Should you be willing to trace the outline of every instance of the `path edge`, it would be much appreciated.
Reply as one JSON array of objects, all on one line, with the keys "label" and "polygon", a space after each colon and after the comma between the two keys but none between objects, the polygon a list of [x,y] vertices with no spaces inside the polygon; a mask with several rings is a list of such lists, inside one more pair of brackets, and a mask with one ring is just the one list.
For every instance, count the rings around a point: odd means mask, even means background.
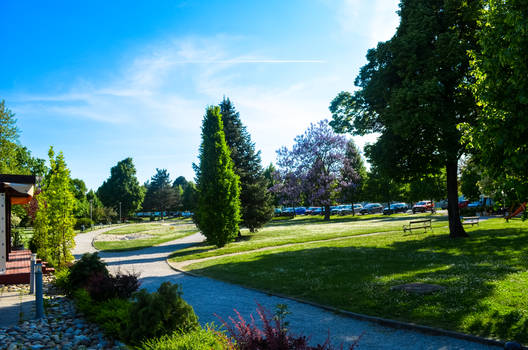
[{"label": "path edge", "polygon": [[[388,326],[397,329],[405,329],[417,331],[427,334],[439,336],[445,336],[458,339],[465,340],[488,345],[504,347],[506,342],[495,339],[482,337],[449,330],[400,321],[373,316],[357,313],[310,301],[274,292],[266,291],[225,281],[216,278],[200,275],[189,271],[183,270],[173,265],[167,257],[166,262],[170,268],[186,275],[198,278],[208,278],[217,281],[233,285],[261,293],[290,300],[322,309],[341,315],[355,319],[376,323],[384,326]],[[528,350],[528,347],[522,346],[522,349]]]}]

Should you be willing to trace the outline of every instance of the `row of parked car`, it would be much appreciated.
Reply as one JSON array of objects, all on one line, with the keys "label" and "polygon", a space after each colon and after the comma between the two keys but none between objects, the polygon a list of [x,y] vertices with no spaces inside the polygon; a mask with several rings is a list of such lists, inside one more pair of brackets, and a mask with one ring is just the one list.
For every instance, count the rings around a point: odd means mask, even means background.
[{"label": "row of parked car", "polygon": [[[362,215],[369,214],[382,213],[386,215],[397,213],[402,213],[407,212],[410,208],[406,203],[394,203],[387,207],[379,203],[369,203],[364,206],[360,204],[347,204],[330,207],[330,215],[349,215],[353,213],[358,213]],[[324,207],[287,207],[282,209],[278,208],[275,209],[275,216],[292,216],[294,212],[296,215],[324,215]],[[411,208],[412,210],[413,214],[418,212],[423,213],[429,211],[434,211],[434,204],[430,201],[420,201]]]}]

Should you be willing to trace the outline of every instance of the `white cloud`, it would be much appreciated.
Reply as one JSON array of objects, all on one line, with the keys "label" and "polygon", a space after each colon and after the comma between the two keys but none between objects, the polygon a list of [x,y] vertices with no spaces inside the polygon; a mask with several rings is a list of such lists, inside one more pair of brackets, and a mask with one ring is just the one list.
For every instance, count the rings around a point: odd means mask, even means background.
[{"label": "white cloud", "polygon": [[343,0],[341,7],[338,10],[338,17],[342,30],[346,33],[363,33],[367,32],[368,43],[371,47],[375,45],[380,41],[385,41],[391,38],[394,34],[399,22],[399,18],[396,12],[398,9],[399,0],[372,0],[368,1],[362,0]]}]

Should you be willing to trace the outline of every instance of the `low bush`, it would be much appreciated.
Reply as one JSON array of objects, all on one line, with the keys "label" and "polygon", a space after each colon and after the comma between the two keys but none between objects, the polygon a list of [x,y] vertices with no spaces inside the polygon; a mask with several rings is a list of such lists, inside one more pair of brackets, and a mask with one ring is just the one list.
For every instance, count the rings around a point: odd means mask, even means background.
[{"label": "low bush", "polygon": [[[229,335],[234,339],[238,350],[252,350],[256,349],[277,350],[331,350],[335,349],[330,343],[330,335],[324,344],[320,344],[314,347],[308,345],[309,338],[305,336],[293,336],[287,328],[288,324],[285,320],[285,317],[288,313],[285,305],[280,305],[278,310],[273,318],[261,305],[257,304],[257,312],[264,328],[260,329],[256,324],[252,316],[250,324],[235,310],[238,320],[229,317],[232,325],[219,318],[227,330]],[[351,350],[357,346],[358,340],[348,348]]]},{"label": "low bush", "polygon": [[85,288],[90,280],[91,276],[97,275],[108,276],[109,274],[106,263],[102,261],[97,252],[92,254],[90,253],[85,253],[81,258],[81,259],[74,263],[70,268],[69,282],[66,291],[68,293],[72,293],[80,288]]},{"label": "low bush", "polygon": [[55,272],[55,276],[54,285],[59,288],[63,291],[67,292],[69,289],[69,281],[70,271],[68,268],[65,268],[58,270]]},{"label": "low bush", "polygon": [[99,303],[94,302],[87,291],[83,288],[76,290],[73,294],[73,300],[74,298],[78,310],[83,313],[86,318],[90,321],[98,324],[108,336],[115,338],[119,338],[120,334],[127,326],[129,318],[129,310],[131,305],[130,301],[123,299],[115,298]]},{"label": "low bush", "polygon": [[93,222],[90,218],[86,218],[82,217],[84,218],[79,218],[77,219],[75,224],[74,227],[76,230],[80,230],[84,228],[84,229],[88,229],[89,228],[93,225]]},{"label": "low bush", "polygon": [[134,301],[131,306],[129,323],[127,328],[123,330],[122,337],[132,344],[138,344],[146,339],[158,337],[178,331],[184,333],[198,329],[198,321],[193,309],[181,297],[182,293],[180,289],[179,285],[174,285],[169,282],[165,282],[158,288],[157,292],[149,293],[144,289],[134,294]]},{"label": "low bush", "polygon": [[232,350],[236,349],[224,333],[216,330],[214,326],[206,325],[205,329],[199,328],[187,333],[174,332],[173,334],[146,340],[136,349],[143,350]]},{"label": "low bush", "polygon": [[128,299],[139,288],[140,284],[138,277],[140,275],[130,273],[126,274],[119,272],[114,276],[98,272],[90,277],[86,287],[92,299],[98,301],[102,301],[114,298]]}]

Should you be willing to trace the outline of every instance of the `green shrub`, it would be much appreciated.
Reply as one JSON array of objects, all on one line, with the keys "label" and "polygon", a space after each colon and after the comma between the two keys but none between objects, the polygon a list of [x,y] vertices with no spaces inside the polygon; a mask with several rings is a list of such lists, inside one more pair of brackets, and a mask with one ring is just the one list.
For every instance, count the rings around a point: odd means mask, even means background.
[{"label": "green shrub", "polygon": [[97,252],[92,254],[90,253],[86,253],[76,262],[70,267],[70,272],[68,288],[66,290],[67,293],[72,293],[79,288],[84,288],[87,284],[92,276],[99,274],[105,276],[109,275],[106,265],[100,258]]},{"label": "green shrub", "polygon": [[129,317],[129,313],[131,302],[128,300],[117,298],[113,298],[101,303],[97,305],[97,311],[93,317],[92,321],[98,324],[104,331],[107,336],[114,338],[119,338],[121,331],[127,328]]},{"label": "green shrub", "polygon": [[89,218],[84,218],[78,218],[76,221],[74,228],[77,230],[80,230],[84,225],[84,229],[88,229],[89,228],[93,225],[93,221]]},{"label": "green shrub", "polygon": [[157,291],[149,294],[144,288],[134,295],[135,302],[133,302],[130,308],[130,315],[128,327],[122,331],[122,337],[132,344],[137,344],[149,338],[160,337],[177,331],[184,333],[198,329],[198,320],[191,306],[182,299],[179,285],[174,285],[169,282],[164,282]]},{"label": "green shrub", "polygon": [[69,290],[69,283],[70,270],[66,268],[62,268],[64,269],[60,269],[55,272],[55,281],[53,282],[55,286],[66,292],[67,291]]},{"label": "green shrub", "polygon": [[110,299],[104,302],[98,303],[93,300],[85,289],[80,288],[73,292],[73,297],[78,311],[82,312],[89,321],[96,323],[102,328],[107,335],[114,338],[118,338],[123,329],[126,329],[129,319],[129,311],[131,302],[127,300],[118,298]]},{"label": "green shrub", "polygon": [[89,319],[94,316],[97,312],[96,306],[91,298],[89,294],[85,289],[80,288],[72,292],[72,296],[75,302],[77,309],[85,315]]},{"label": "green shrub", "polygon": [[234,349],[234,347],[224,333],[215,330],[214,326],[206,325],[206,329],[199,328],[190,332],[183,334],[179,332],[175,332],[170,335],[166,335],[159,338],[149,339],[142,343],[138,348],[140,350],[215,350]]}]

